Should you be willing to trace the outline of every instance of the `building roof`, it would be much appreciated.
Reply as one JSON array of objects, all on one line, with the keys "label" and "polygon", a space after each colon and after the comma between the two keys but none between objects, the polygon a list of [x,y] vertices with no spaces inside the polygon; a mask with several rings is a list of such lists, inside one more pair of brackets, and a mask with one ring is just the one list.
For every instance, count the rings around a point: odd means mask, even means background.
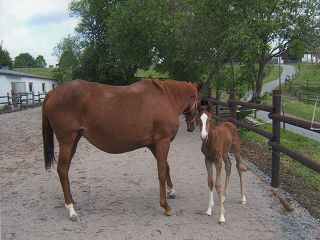
[{"label": "building roof", "polygon": [[21,72],[15,71],[4,69],[0,69],[0,75],[7,75],[17,77],[25,77],[34,78],[45,79],[57,81],[57,79],[52,78],[44,76],[41,76],[33,74]]}]

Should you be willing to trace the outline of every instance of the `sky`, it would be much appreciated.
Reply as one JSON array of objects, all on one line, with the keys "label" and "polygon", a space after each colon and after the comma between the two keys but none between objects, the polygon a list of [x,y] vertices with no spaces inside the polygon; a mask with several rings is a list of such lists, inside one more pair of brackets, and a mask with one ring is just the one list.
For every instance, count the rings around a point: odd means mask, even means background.
[{"label": "sky", "polygon": [[12,60],[21,53],[29,52],[35,59],[39,55],[43,55],[48,65],[55,65],[57,62],[57,58],[52,55],[54,47],[65,37],[69,34],[73,35],[78,21],[76,18],[69,16],[68,6],[71,0],[0,0],[0,44],[2,41],[2,47],[8,51]]}]

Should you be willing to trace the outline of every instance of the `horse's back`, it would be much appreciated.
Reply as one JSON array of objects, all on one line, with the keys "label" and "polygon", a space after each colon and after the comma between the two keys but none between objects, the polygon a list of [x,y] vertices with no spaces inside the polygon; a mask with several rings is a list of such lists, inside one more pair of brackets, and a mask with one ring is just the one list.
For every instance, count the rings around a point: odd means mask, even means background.
[{"label": "horse's back", "polygon": [[[170,117],[170,105],[166,104],[166,99],[152,82],[147,80],[143,81],[127,86],[112,86],[79,80],[75,80],[60,86],[52,91],[51,96],[48,98],[45,110],[58,138],[61,132],[75,135],[80,130],[85,138],[94,145],[102,150],[112,153],[119,153],[146,146],[151,143],[153,136],[154,128],[160,124],[162,126],[161,131],[167,128],[171,131],[171,127],[176,128],[175,124],[176,116]],[[61,134],[60,139],[65,138]]]}]

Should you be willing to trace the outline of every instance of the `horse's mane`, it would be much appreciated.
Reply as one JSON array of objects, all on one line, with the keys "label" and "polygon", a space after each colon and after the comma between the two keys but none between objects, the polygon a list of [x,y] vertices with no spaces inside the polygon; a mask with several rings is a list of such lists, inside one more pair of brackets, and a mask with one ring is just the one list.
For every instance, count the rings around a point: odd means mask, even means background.
[{"label": "horse's mane", "polygon": [[174,97],[181,96],[182,96],[191,91],[192,91],[192,86],[190,83],[173,80],[157,80],[153,79],[152,81],[155,85],[161,92]]}]

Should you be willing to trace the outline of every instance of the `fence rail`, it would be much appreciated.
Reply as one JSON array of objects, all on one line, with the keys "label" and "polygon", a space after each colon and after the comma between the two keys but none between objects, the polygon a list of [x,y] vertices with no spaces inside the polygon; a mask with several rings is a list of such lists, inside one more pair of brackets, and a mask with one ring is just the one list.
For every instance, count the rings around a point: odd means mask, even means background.
[{"label": "fence rail", "polygon": [[22,93],[14,94],[10,95],[8,92],[6,96],[0,96],[0,111],[4,112],[8,112],[19,111],[23,109],[35,106],[37,104],[41,103],[45,97],[46,93],[44,92],[42,93],[38,92],[37,94],[33,92],[20,92]]},{"label": "fence rail", "polygon": [[285,79],[285,83],[286,87],[287,85],[289,86],[289,90],[297,97],[298,97],[299,102],[301,101],[307,103],[308,105],[316,102],[317,98],[318,97],[314,94],[308,93],[308,90],[316,87],[309,83],[309,79],[306,79],[305,84],[301,84],[294,81],[297,76],[297,74],[295,74],[290,77],[288,74]]},{"label": "fence rail", "polygon": [[[311,169],[320,173],[320,163],[312,159],[307,158],[301,154],[290,149],[280,144],[280,124],[283,122],[315,132],[320,134],[320,124],[312,122],[287,116],[280,115],[281,107],[281,90],[273,90],[272,97],[272,106],[260,104],[238,101],[236,98],[236,93],[232,92],[228,101],[224,102],[216,99],[220,99],[219,95],[214,99],[205,99],[216,105],[216,109],[219,109],[219,105],[226,106],[228,105],[230,109],[230,117],[223,117],[219,116],[219,111],[216,111],[215,117],[220,121],[229,121],[237,125],[252,131],[270,140],[268,142],[272,149],[272,177],[271,185],[277,188],[280,184],[280,152],[298,161]],[[268,116],[272,122],[272,133],[268,132],[256,127],[238,120],[236,117],[236,112],[237,106],[241,106],[249,108],[261,110],[269,112]]]}]

